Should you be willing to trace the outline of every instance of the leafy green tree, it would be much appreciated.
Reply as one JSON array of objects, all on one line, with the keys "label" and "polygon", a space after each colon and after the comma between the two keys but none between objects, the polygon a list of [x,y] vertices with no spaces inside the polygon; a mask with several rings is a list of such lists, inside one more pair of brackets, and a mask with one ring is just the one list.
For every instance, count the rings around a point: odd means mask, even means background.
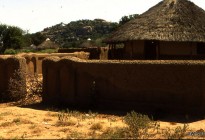
[{"label": "leafy green tree", "polygon": [[135,19],[140,15],[136,14],[132,14],[134,15],[124,16],[120,19],[119,24],[122,25],[130,21],[131,20]]},{"label": "leafy green tree", "polygon": [[41,33],[42,32],[36,32],[38,33],[30,34],[31,43],[37,46],[41,44],[42,42],[46,40],[46,36]]},{"label": "leafy green tree", "polygon": [[25,44],[24,39],[24,31],[18,27],[13,26],[1,25],[0,26],[0,53],[4,53],[4,52],[8,47],[8,49],[12,48],[15,49],[19,49],[23,48]]}]

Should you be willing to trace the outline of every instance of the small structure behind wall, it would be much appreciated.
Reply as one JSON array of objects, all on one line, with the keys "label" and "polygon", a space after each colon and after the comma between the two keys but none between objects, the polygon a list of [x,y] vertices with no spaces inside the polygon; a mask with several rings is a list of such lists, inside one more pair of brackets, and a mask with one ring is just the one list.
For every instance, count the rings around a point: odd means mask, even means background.
[{"label": "small structure behind wall", "polygon": [[110,60],[119,59],[117,60],[124,59],[124,44],[113,44],[109,45],[108,55],[108,59]]}]

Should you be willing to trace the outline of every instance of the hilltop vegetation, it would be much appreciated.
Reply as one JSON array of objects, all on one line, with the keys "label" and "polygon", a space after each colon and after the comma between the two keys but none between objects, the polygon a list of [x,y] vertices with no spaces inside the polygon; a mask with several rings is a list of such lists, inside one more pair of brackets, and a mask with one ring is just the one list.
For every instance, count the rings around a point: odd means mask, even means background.
[{"label": "hilltop vegetation", "polygon": [[114,22],[108,22],[102,19],[96,19],[94,20],[83,20],[73,21],[67,24],[65,24],[61,23],[51,27],[47,28],[44,29],[41,33],[47,37],[61,45],[61,46],[66,48],[69,47],[77,47],[89,39],[91,39],[91,43],[96,46],[101,46],[101,40],[105,38],[106,37],[119,26],[119,24]]},{"label": "hilltop vegetation", "polygon": [[4,24],[0,24],[0,53],[4,53],[6,49],[11,49],[12,51],[17,49],[19,50],[26,49],[30,51],[31,47],[29,46],[33,45],[37,46],[47,39],[48,38],[52,41],[58,44],[63,48],[89,47],[93,46],[102,47],[106,45],[102,43],[102,40],[109,36],[111,32],[112,32],[125,23],[138,17],[138,16],[139,15],[135,14],[134,15],[124,16],[120,19],[119,23],[115,22],[109,22],[102,19],[87,20],[83,20],[73,21],[67,24],[62,23],[55,25],[54,26],[45,28],[43,31],[31,34],[28,33],[21,29],[21,28]]}]

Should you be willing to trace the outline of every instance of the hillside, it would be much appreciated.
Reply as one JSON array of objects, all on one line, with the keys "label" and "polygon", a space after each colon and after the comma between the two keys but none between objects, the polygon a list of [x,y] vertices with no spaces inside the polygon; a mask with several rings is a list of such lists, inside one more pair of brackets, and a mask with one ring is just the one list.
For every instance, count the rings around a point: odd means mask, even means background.
[{"label": "hillside", "polygon": [[119,24],[114,22],[108,22],[102,19],[97,19],[93,20],[83,20],[73,21],[67,24],[61,23],[51,27],[45,28],[41,33],[47,37],[61,45],[63,47],[77,47],[88,39],[90,38],[92,43],[94,43],[95,46],[101,45],[101,40],[111,33],[111,32],[117,28]]}]

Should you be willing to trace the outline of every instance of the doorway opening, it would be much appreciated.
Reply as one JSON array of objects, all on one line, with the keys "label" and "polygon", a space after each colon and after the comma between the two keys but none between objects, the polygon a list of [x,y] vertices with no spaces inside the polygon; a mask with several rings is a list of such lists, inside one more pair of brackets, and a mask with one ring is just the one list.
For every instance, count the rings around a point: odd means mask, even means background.
[{"label": "doorway opening", "polygon": [[146,60],[156,60],[157,58],[157,51],[158,41],[153,41],[149,40],[151,41],[145,41],[144,50],[144,56]]}]

